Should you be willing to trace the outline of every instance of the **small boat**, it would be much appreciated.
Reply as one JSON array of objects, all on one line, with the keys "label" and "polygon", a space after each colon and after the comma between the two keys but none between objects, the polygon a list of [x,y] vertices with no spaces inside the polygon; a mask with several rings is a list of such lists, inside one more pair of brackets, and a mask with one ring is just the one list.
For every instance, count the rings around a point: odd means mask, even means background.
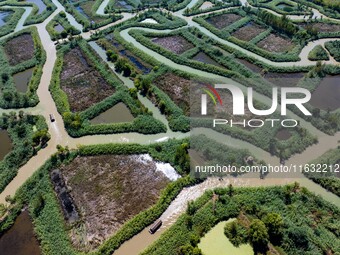
[{"label": "small boat", "polygon": [[149,229],[149,233],[152,234],[154,234],[161,226],[162,225],[162,221],[160,220],[159,220]]},{"label": "small boat", "polygon": [[50,120],[52,122],[56,121],[55,120],[54,116],[52,115],[54,114],[49,114]]}]

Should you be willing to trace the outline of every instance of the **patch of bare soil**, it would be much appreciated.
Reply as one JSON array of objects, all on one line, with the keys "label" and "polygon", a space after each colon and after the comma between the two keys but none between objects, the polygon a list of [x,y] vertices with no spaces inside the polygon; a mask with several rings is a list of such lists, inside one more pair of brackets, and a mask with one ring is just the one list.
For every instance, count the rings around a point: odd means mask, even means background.
[{"label": "patch of bare soil", "polygon": [[123,224],[137,214],[153,205],[158,200],[161,190],[170,182],[163,173],[156,171],[156,165],[154,161],[147,160],[141,155],[102,155],[96,156],[76,157],[69,165],[64,166],[60,169],[73,199],[80,212],[82,219],[82,224],[71,232],[71,237],[74,244],[78,248],[82,250],[87,250],[95,248],[110,236],[114,234]]},{"label": "patch of bare soil", "polygon": [[26,33],[21,35],[20,35],[10,40],[6,43],[4,48],[10,65],[16,65],[27,60],[33,59],[34,55],[34,42],[32,37],[30,33]]},{"label": "patch of bare soil", "polygon": [[187,115],[189,115],[189,110],[190,92],[190,88],[194,82],[189,79],[184,78],[172,73],[166,73],[166,74],[159,76],[154,82],[154,84],[162,90],[172,99],[174,103],[180,107],[184,112]]},{"label": "patch of bare soil", "polygon": [[76,47],[65,54],[64,59],[63,68],[61,74],[61,89],[67,94],[70,107],[72,112],[77,112],[82,111],[110,96],[116,91],[100,74],[82,52],[80,48]]},{"label": "patch of bare soil", "polygon": [[151,39],[153,40],[151,41],[177,54],[181,54],[190,49],[194,47],[194,46],[183,37],[179,35],[172,35],[174,36],[169,36]]},{"label": "patch of bare soil", "polygon": [[226,13],[226,14],[219,15],[211,17],[208,18],[207,21],[208,22],[212,25],[218,29],[222,29],[228,26],[241,19],[242,17],[242,16],[235,14],[230,13]]},{"label": "patch of bare soil", "polygon": [[336,24],[322,23],[302,23],[300,26],[304,28],[310,27],[315,29],[319,32],[328,32],[328,33],[340,31],[340,24]]},{"label": "patch of bare soil", "polygon": [[270,35],[258,43],[257,46],[261,48],[270,52],[285,52],[291,50],[295,46],[292,41],[281,36],[274,34],[270,34]]},{"label": "patch of bare soil", "polygon": [[232,33],[232,36],[236,37],[237,39],[245,41],[249,41],[258,35],[266,30],[267,29],[253,22],[249,22],[244,26]]}]

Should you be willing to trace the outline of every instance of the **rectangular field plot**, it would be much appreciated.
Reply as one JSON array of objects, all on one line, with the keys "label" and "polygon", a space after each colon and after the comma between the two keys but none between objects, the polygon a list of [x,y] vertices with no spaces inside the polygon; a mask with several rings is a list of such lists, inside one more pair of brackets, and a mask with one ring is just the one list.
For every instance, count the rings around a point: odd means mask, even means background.
[{"label": "rectangular field plot", "polygon": [[249,41],[261,33],[267,30],[263,27],[253,22],[249,22],[244,26],[239,29],[238,29],[231,35],[233,36],[240,40],[247,41]]},{"label": "rectangular field plot", "polygon": [[259,42],[257,45],[259,47],[270,52],[285,52],[291,50],[295,46],[292,41],[279,35],[274,34],[270,34],[269,36]]},{"label": "rectangular field plot", "polygon": [[82,52],[80,48],[76,47],[65,54],[64,58],[63,67],[61,74],[61,88],[67,95],[71,110],[75,112],[82,111],[96,103],[101,101],[115,92],[115,90],[100,74],[93,66]]},{"label": "rectangular field plot", "polygon": [[306,29],[309,27],[310,28],[315,29],[319,32],[326,33],[330,33],[339,32],[340,30],[340,24],[336,24],[328,23],[316,22],[318,23],[312,22],[314,23],[301,23],[298,25]]},{"label": "rectangular field plot", "polygon": [[153,38],[152,41],[152,42],[161,46],[169,50],[174,53],[179,54],[181,54],[190,49],[194,47],[194,46],[183,37],[179,35],[172,35],[174,36],[169,36],[157,38]]},{"label": "rectangular field plot", "polygon": [[28,33],[24,33],[24,34],[18,36],[14,38],[9,40],[4,46],[5,52],[9,61],[10,65],[16,65],[25,61],[32,59],[34,56],[34,44],[32,36]]},{"label": "rectangular field plot", "polygon": [[190,80],[179,76],[175,74],[171,73],[167,73],[165,74],[160,76],[155,79],[154,82],[155,85],[162,90],[172,99],[174,103],[180,107],[184,112],[187,115],[189,115],[189,105],[190,97],[189,92],[190,94],[190,88],[193,84],[193,81]]},{"label": "rectangular field plot", "polygon": [[82,234],[85,238],[84,243],[78,239],[78,235],[76,231],[71,231],[71,237],[75,245],[83,249],[85,244],[88,248],[94,248],[116,232],[123,224],[137,214],[143,211],[156,203],[160,195],[160,191],[165,188],[172,178],[178,176],[176,172],[170,165],[155,161],[147,154],[140,155],[114,155],[84,156],[75,158],[70,164],[60,168],[62,178],[66,184],[75,206],[80,214],[80,218],[85,226],[85,229]]},{"label": "rectangular field plot", "polygon": [[206,19],[206,21],[218,29],[222,29],[227,27],[228,26],[241,19],[242,17],[242,16],[235,14],[231,13],[228,13],[224,14],[211,17]]}]

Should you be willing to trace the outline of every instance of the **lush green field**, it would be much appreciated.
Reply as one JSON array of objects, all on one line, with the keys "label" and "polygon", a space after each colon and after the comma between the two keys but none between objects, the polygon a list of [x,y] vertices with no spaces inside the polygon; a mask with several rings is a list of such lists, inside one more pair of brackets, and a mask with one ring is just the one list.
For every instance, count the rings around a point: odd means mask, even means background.
[{"label": "lush green field", "polygon": [[0,161],[0,191],[3,191],[8,183],[15,177],[20,166],[24,165],[25,163],[41,149],[45,147],[50,137],[47,125],[43,117],[41,116],[28,115],[21,112],[18,115],[13,112],[9,114],[4,114],[0,118],[0,129],[7,130],[12,141],[12,150],[6,155],[4,159]]},{"label": "lush green field", "polygon": [[[338,175],[336,174],[339,172],[340,156],[340,148],[332,150],[331,150],[312,162],[310,163],[313,164],[320,164],[324,167],[321,168],[325,170],[326,171],[321,173],[313,172],[309,171],[304,173],[306,176],[326,189],[331,192],[337,195],[338,196],[340,196],[340,180]],[[325,169],[324,166],[328,166]],[[332,167],[333,169],[330,168]]]}]

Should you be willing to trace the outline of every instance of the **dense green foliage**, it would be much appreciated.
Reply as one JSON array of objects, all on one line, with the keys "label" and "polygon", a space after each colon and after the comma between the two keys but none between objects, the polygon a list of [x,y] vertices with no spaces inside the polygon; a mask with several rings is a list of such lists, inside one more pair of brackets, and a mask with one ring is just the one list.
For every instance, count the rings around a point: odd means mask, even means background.
[{"label": "dense green foliage", "polygon": [[188,117],[183,114],[183,110],[178,107],[164,92],[152,84],[150,78],[140,78],[135,80],[135,84],[136,88],[140,91],[142,95],[147,96],[155,101],[156,104],[162,113],[166,115],[168,120],[170,129],[174,131],[186,132],[190,129],[189,125],[189,121]]},{"label": "dense green foliage", "polygon": [[320,157],[309,163],[312,164],[321,164],[321,172],[315,172],[312,168],[304,170],[304,175],[306,176],[315,182],[319,184],[324,188],[340,197],[340,180],[336,173],[340,171],[340,148],[336,148],[338,149],[330,150]]},{"label": "dense green foliage", "polygon": [[338,40],[330,42],[328,42],[324,43],[326,48],[334,58],[335,60],[339,62],[340,60],[340,41]]},{"label": "dense green foliage", "polygon": [[47,131],[48,128],[43,117],[39,116],[28,115],[21,112],[17,115],[13,112],[8,115],[4,114],[0,118],[0,129],[7,130],[12,141],[12,149],[10,153],[6,155],[4,159],[0,163],[0,192],[3,191],[6,186],[16,175],[19,167],[24,164],[43,147],[45,147],[50,137]]},{"label": "dense green foliage", "polygon": [[187,213],[181,216],[174,225],[167,230],[155,243],[142,253],[146,255],[162,255],[175,254],[182,247],[190,244],[191,236],[203,237],[209,230],[219,222],[238,217],[238,224],[227,226],[226,231],[229,236],[234,236],[230,241],[241,242],[250,242],[255,250],[264,252],[268,249],[266,244],[272,243],[272,237],[277,234],[282,235],[275,247],[289,254],[323,254],[327,251],[337,252],[340,246],[338,226],[339,222],[339,208],[334,205],[330,204],[295,184],[283,187],[259,188],[245,188],[233,189],[232,196],[227,189],[216,189],[214,193],[218,196],[217,202],[213,201],[213,191],[208,191],[188,207]]},{"label": "dense green foliage", "polygon": [[264,22],[271,25],[274,29],[282,33],[284,33],[288,35],[289,36],[294,36],[298,29],[286,16],[279,17],[269,12],[262,10],[258,13],[258,17]]},{"label": "dense green foliage", "polygon": [[310,60],[316,61],[321,60],[329,60],[329,57],[325,49],[320,45],[318,45],[309,53],[308,58]]}]

